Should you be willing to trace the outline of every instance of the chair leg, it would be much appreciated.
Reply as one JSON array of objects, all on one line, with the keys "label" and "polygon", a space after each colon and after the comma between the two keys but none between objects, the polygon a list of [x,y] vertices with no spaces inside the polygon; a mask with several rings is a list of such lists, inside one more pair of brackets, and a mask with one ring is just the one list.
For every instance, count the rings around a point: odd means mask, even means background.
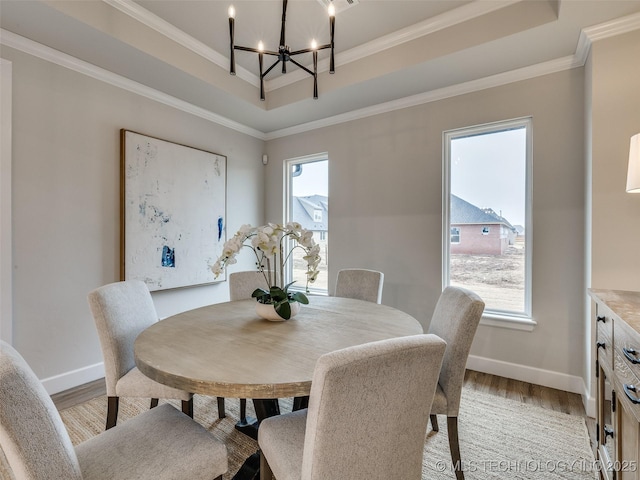
[{"label": "chair leg", "polygon": [[159,399],[157,398],[151,398],[150,405],[150,409],[154,408],[158,405],[159,401]]},{"label": "chair leg", "polygon": [[433,431],[438,432],[439,430],[439,428],[437,419],[437,415],[431,414],[430,416],[430,420],[432,428]]},{"label": "chair leg", "polygon": [[182,400],[182,412],[192,418],[193,418],[194,413],[193,408],[193,396],[190,400],[186,401]]},{"label": "chair leg", "polygon": [[453,417],[447,417],[447,422],[449,443],[452,461],[457,480],[464,480],[464,474],[462,468],[461,458],[459,446],[458,429],[458,421],[457,416]]},{"label": "chair leg", "polygon": [[107,413],[106,426],[105,431],[115,426],[117,422],[118,411],[119,405],[119,397],[109,396],[108,398]]},{"label": "chair leg", "polygon": [[309,396],[304,396],[302,397],[294,397],[293,402],[292,411],[295,411],[303,409],[308,408],[309,400]]},{"label": "chair leg", "polygon": [[220,420],[226,417],[225,404],[225,398],[223,397],[217,397],[218,416]]},{"label": "chair leg", "polygon": [[274,478],[273,473],[263,453],[260,450],[260,480],[273,480]]},{"label": "chair leg", "polygon": [[243,398],[241,399],[240,400],[240,422],[244,424],[248,423],[247,422],[246,410],[247,400]]}]

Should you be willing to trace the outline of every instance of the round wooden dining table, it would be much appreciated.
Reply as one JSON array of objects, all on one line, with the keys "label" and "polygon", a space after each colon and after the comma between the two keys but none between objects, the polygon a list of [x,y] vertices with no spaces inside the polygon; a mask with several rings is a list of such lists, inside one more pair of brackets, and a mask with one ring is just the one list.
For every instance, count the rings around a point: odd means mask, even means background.
[{"label": "round wooden dining table", "polygon": [[[256,439],[259,422],[266,417],[280,414],[278,398],[294,397],[294,409],[303,408],[307,405],[316,360],[324,354],[344,348],[380,340],[423,333],[423,328],[414,317],[391,307],[348,298],[311,296],[309,305],[304,305],[295,317],[286,321],[274,322],[263,319],[256,314],[254,298],[211,305],[184,312],[162,320],[143,331],[135,340],[134,349],[135,362],[140,371],[155,381],[189,392],[219,397],[252,399],[257,421],[242,419],[235,428]],[[251,480],[259,478],[259,454],[254,454],[248,458],[233,478],[235,480]]]},{"label": "round wooden dining table", "polygon": [[265,321],[255,313],[255,300],[251,299],[210,305],[178,314],[160,321],[143,331],[135,340],[134,351],[136,365],[142,373],[156,381],[185,391],[213,396],[236,398],[273,399],[309,395],[314,368],[317,360],[323,354],[347,347],[385,339],[423,333],[423,328],[414,317],[391,307],[348,298],[312,296],[308,305],[303,305],[301,311],[292,319],[280,322]]}]

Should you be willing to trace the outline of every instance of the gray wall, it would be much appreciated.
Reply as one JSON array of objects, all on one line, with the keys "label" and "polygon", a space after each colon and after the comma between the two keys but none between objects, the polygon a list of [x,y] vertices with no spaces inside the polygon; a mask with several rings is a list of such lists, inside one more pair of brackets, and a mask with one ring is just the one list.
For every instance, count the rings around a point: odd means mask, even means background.
[{"label": "gray wall", "polygon": [[[330,241],[329,275],[331,292],[338,269],[349,267],[368,267],[385,272],[383,303],[402,309],[415,316],[427,328],[441,288],[442,131],[524,116],[533,116],[533,315],[538,324],[532,333],[480,325],[472,350],[472,355],[489,359],[497,369],[504,362],[523,366],[532,382],[549,371],[581,380],[584,348],[584,271],[583,267],[584,235],[584,70],[579,68],[529,80],[278,139],[266,142],[269,161],[266,181],[267,221],[279,221],[282,217],[282,162],[287,159],[323,151],[329,153]],[[566,386],[581,393],[583,386],[580,380],[578,385]]]},{"label": "gray wall", "polygon": [[[228,229],[232,235],[242,223],[260,224],[263,220],[263,166],[261,162],[263,141],[220,126],[64,68],[3,46],[2,57],[13,62],[13,173],[12,177],[13,251],[13,342],[41,379],[56,379],[46,384],[50,392],[97,374],[102,357],[94,323],[85,298],[90,290],[100,285],[119,280],[120,190],[119,129],[124,128],[228,156],[228,183],[227,206]],[[228,300],[228,285],[224,283],[153,294],[158,313],[162,317],[197,306]]]},{"label": "gray wall", "polygon": [[[590,267],[586,281],[588,287],[640,291],[640,195],[625,193],[630,137],[640,131],[640,61],[640,30],[593,43],[588,64],[590,71],[586,100],[590,121],[587,125],[587,164],[589,168],[587,199],[587,233],[586,264]],[[592,367],[596,356],[595,347],[595,305],[587,299],[587,314],[585,318],[585,327],[590,341],[586,348],[585,378],[591,378],[591,396],[596,394],[595,371]]]},{"label": "gray wall", "polygon": [[[640,131],[639,66],[640,31],[596,42],[586,68],[575,69],[270,141],[266,145],[270,165],[262,167],[263,142],[3,46],[2,57],[12,62],[13,88],[12,238],[13,242],[13,342],[42,379],[63,378],[48,385],[57,386],[92,375],[102,360],[95,328],[86,303],[86,293],[94,287],[119,279],[119,128],[126,128],[228,156],[228,219],[230,232],[242,224],[282,220],[282,161],[328,150],[330,161],[331,232],[330,291],[339,268],[364,266],[385,271],[384,302],[415,315],[426,328],[441,288],[441,208],[442,134],[443,130],[532,115],[534,146],[533,210],[534,233],[533,313],[538,325],[531,333],[481,325],[472,349],[474,357],[489,360],[491,369],[502,365],[526,373],[527,380],[545,384],[548,372],[562,379],[588,378],[589,317],[584,286],[640,290],[640,257],[637,240],[640,236],[640,196],[623,193],[629,136]],[[226,284],[153,294],[160,316],[229,298]],[[241,262],[235,269],[249,268]]]},{"label": "gray wall", "polygon": [[625,193],[630,137],[640,131],[640,53],[640,29],[627,34],[595,42],[592,48],[593,75],[591,96],[592,110],[592,210],[591,214],[592,228],[592,266],[591,285],[595,288],[607,288],[625,290],[640,290],[640,195]]}]

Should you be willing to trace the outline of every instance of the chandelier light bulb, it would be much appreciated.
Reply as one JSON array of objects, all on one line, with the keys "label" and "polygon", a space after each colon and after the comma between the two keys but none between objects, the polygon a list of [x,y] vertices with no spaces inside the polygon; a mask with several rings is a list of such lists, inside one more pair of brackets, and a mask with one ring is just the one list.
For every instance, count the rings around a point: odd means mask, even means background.
[{"label": "chandelier light bulb", "polygon": [[331,1],[328,7],[328,13],[330,17],[334,17],[335,15],[335,7],[333,3],[333,1]]},{"label": "chandelier light bulb", "polygon": [[262,41],[259,41],[258,46],[257,48],[259,52],[263,52],[264,50],[264,45]]},{"label": "chandelier light bulb", "polygon": [[235,18],[235,9],[232,4],[228,9],[228,14],[229,18]]},{"label": "chandelier light bulb", "polygon": [[311,49],[316,50],[317,48],[317,43],[315,39],[312,39],[311,44]]}]

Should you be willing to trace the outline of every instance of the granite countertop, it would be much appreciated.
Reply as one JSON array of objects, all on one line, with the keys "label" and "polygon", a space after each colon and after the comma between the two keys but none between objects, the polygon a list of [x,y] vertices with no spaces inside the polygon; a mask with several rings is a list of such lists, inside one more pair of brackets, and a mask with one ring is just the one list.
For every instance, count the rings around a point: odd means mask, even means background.
[{"label": "granite countertop", "polygon": [[591,297],[596,301],[601,302],[607,306],[613,313],[639,333],[640,333],[640,292],[632,291],[597,289],[589,289],[588,291]]}]

